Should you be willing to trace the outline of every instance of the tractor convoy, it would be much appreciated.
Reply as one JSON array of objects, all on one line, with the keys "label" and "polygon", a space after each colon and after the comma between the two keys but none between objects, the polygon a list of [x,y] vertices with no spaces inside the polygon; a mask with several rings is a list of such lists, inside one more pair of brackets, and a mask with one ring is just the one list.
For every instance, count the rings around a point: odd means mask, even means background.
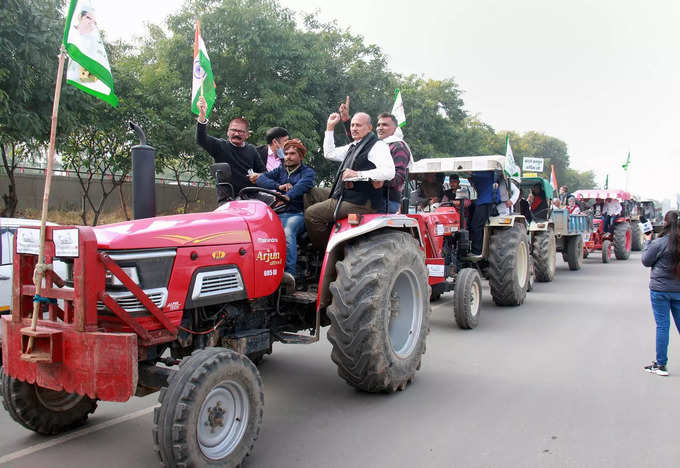
[{"label": "tractor convoy", "polygon": [[[503,174],[503,155],[418,160],[411,168],[399,214],[352,215],[335,221],[325,251],[315,251],[304,234],[299,240],[298,265],[301,281],[294,291],[281,285],[287,244],[277,213],[285,199],[266,189],[246,188],[211,212],[147,218],[97,227],[47,226],[44,260],[48,267],[39,299],[33,281],[39,238],[36,227],[20,227],[14,236],[11,314],[0,317],[2,344],[2,396],[4,407],[15,421],[38,434],[55,435],[83,424],[96,409],[98,400],[122,402],[158,391],[160,405],[153,414],[153,445],[166,466],[239,466],[255,446],[263,419],[264,388],[256,365],[273,350],[273,344],[311,344],[319,340],[322,327],[327,327],[332,359],[342,380],[361,391],[389,393],[405,389],[421,366],[429,330],[430,300],[453,290],[453,319],[460,328],[472,329],[479,324],[484,278],[496,305],[520,306],[535,281],[548,282],[555,278],[556,252],[561,252],[571,271],[581,269],[584,256],[601,249],[604,261],[609,261],[612,247],[617,259],[628,259],[641,219],[655,220],[656,213],[631,213],[629,193],[617,191],[576,191],[584,202],[614,197],[624,203],[624,211],[614,221],[613,235],[603,230],[602,221],[591,214],[571,214],[565,209],[551,209],[552,188],[543,178],[518,181],[523,198],[536,184],[542,186],[548,209],[535,217],[518,206],[505,215],[493,213],[483,230],[482,254],[472,254],[469,220],[476,196],[474,186],[463,184],[451,199],[420,209],[409,202],[408,192],[417,187],[428,173],[474,178],[476,172],[493,172],[499,183],[508,183]],[[213,168],[219,191],[230,185],[228,164]],[[41,310],[35,330],[31,326],[34,300],[39,300]]]}]

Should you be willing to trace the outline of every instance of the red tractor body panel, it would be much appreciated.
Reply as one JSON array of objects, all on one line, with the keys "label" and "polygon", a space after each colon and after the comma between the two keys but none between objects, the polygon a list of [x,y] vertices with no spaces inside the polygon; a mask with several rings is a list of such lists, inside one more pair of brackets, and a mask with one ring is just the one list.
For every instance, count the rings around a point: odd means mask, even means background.
[{"label": "red tractor body panel", "polygon": [[5,373],[17,379],[53,390],[79,394],[107,401],[125,402],[134,395],[138,380],[137,337],[134,333],[80,332],[69,326],[60,327],[58,323],[40,321],[36,331],[41,338],[36,340],[35,351],[39,353],[49,353],[51,362],[33,362],[22,359],[22,351],[26,346],[27,335],[21,333],[30,327],[30,319],[25,319],[19,322],[12,321],[10,316],[2,316],[3,365]]},{"label": "red tractor body panel", "polygon": [[433,212],[426,212],[414,214],[408,216],[417,220],[423,235],[423,242],[425,246],[426,256],[426,263],[428,267],[429,275],[429,284],[432,285],[444,282],[447,276],[443,254],[444,238],[454,235],[461,229],[461,218],[460,214],[455,207],[444,206],[446,207],[439,207]]},{"label": "red tractor body panel", "polygon": [[[40,296],[60,301],[43,305],[36,331],[30,329],[35,289],[32,281],[37,255],[29,253],[14,253],[13,304],[11,317],[3,317],[2,346],[4,372],[9,376],[53,390],[64,390],[108,401],[127,401],[135,392],[138,379],[138,360],[144,359],[146,347],[175,340],[196,271],[238,266],[247,300],[271,295],[279,286],[285,262],[285,237],[279,217],[264,203],[257,201],[235,201],[224,204],[214,212],[151,218],[97,227],[47,226],[44,263],[51,264],[55,258],[54,232],[61,229],[78,230],[77,256],[72,259],[72,284],[66,285],[53,272],[48,272]],[[161,310],[112,259],[116,254],[158,249],[175,251],[167,285],[167,301]],[[106,275],[114,275],[146,308],[148,313],[132,315],[117,303],[106,286]],[[27,342],[33,335],[34,347],[28,352]],[[105,314],[98,311],[98,304],[110,310]]]}]

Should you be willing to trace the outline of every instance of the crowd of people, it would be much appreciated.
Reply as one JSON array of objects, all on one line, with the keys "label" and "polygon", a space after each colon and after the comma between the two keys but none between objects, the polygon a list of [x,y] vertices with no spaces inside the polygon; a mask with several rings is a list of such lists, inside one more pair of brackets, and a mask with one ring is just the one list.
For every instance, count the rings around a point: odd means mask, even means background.
[{"label": "crowd of people", "polygon": [[[285,128],[273,127],[265,134],[266,144],[258,148],[246,142],[250,134],[248,121],[241,117],[230,120],[227,132],[227,140],[207,135],[207,103],[201,95],[198,102],[199,113],[196,134],[197,144],[209,153],[217,163],[228,163],[231,168],[231,182],[236,196],[244,187],[258,187],[279,192],[278,211],[286,237],[286,260],[283,281],[289,288],[295,289],[297,253],[297,239],[306,230],[314,247],[321,250],[325,248],[335,216],[342,218],[351,213],[362,214],[380,212],[396,213],[399,209],[401,193],[406,179],[406,172],[412,158],[410,149],[396,131],[398,127],[397,119],[389,113],[382,113],[377,118],[377,128],[374,134],[371,116],[357,111],[350,120],[349,97],[339,106],[338,111],[330,114],[327,122],[323,146],[324,158],[341,163],[335,183],[330,190],[315,187],[315,170],[303,163],[308,148],[298,139],[293,138]],[[350,143],[336,147],[334,132],[336,125],[342,121]],[[305,210],[305,197],[312,202]]]}]

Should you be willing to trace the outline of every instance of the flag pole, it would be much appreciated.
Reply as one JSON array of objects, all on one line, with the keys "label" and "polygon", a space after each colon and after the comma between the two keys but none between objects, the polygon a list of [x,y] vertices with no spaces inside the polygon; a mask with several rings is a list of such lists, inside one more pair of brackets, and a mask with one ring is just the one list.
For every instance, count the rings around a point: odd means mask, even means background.
[{"label": "flag pole", "polygon": [[[34,270],[33,279],[35,287],[35,296],[33,304],[33,312],[31,324],[31,330],[35,331],[37,327],[38,316],[41,306],[41,302],[36,301],[42,290],[42,284],[45,272],[52,267],[44,264],[45,236],[47,216],[53,169],[56,140],[56,135],[58,112],[64,66],[65,59],[67,54],[65,48],[62,43],[60,50],[56,83],[55,88],[53,104],[47,166],[43,198],[40,231],[40,246],[38,260]],[[27,347],[25,353],[28,354],[32,351],[34,340],[34,336],[29,336]]]}]

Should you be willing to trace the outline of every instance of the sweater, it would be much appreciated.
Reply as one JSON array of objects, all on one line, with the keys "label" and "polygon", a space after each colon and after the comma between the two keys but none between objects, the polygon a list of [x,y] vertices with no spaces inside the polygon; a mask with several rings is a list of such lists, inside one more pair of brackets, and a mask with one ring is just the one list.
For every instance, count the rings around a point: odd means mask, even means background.
[{"label": "sweater", "polygon": [[672,254],[668,247],[668,237],[664,236],[647,242],[643,250],[641,259],[644,266],[651,267],[649,286],[650,290],[662,292],[680,292],[680,278],[674,275]]},{"label": "sweater", "polygon": [[232,175],[232,183],[236,196],[242,188],[253,186],[248,179],[248,170],[251,169],[258,173],[265,173],[266,169],[254,146],[246,143],[243,147],[238,147],[226,140],[212,137],[207,134],[207,124],[197,123],[196,138],[197,144],[207,151],[214,159],[216,163],[226,162],[230,164]]}]

